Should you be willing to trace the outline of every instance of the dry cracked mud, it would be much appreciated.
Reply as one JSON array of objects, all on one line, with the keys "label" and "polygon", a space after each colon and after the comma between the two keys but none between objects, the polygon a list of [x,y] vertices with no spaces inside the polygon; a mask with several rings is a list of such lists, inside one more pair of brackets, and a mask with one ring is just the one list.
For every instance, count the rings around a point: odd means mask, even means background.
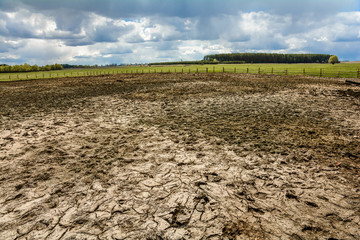
[{"label": "dry cracked mud", "polygon": [[230,74],[121,74],[109,76],[69,78],[0,83],[0,239],[238,239],[287,239],[291,240],[310,239],[360,239],[360,87],[345,84],[343,79],[329,79]]}]

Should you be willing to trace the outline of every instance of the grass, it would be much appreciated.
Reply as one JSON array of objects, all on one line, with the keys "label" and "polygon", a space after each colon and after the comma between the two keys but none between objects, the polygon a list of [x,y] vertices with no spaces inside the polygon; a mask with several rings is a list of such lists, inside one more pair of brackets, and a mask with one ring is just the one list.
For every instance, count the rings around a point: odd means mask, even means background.
[{"label": "grass", "polygon": [[257,64],[209,65],[196,65],[184,66],[180,65],[162,66],[130,66],[122,67],[102,68],[59,70],[55,71],[20,73],[0,73],[0,81],[36,79],[47,78],[70,77],[78,76],[101,75],[123,73],[150,73],[186,72],[235,72],[240,73],[288,75],[303,75],[312,76],[331,77],[354,78],[359,78],[360,63],[343,63],[333,65],[329,64]]}]

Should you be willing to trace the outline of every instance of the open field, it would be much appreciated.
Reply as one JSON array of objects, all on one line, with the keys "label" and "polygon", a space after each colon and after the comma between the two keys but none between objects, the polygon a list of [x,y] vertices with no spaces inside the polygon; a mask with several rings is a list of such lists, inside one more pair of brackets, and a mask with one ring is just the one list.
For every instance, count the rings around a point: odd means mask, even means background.
[{"label": "open field", "polygon": [[294,75],[345,78],[360,78],[360,63],[343,63],[333,65],[329,64],[248,64],[204,65],[188,65],[150,66],[129,66],[123,67],[101,68],[79,69],[69,69],[54,71],[19,73],[0,73],[0,81],[19,80],[33,79],[52,78],[82,76],[105,75],[110,75],[122,73],[164,73],[175,72],[180,73],[184,72],[186,73],[207,72],[211,73],[215,72],[240,73],[266,74],[285,75]]},{"label": "open field", "polygon": [[11,82],[0,82],[0,239],[280,239],[288,240],[310,239],[360,239],[360,86],[344,84],[344,79],[317,78],[294,76],[276,76],[272,75],[187,73],[183,74],[124,74]]}]

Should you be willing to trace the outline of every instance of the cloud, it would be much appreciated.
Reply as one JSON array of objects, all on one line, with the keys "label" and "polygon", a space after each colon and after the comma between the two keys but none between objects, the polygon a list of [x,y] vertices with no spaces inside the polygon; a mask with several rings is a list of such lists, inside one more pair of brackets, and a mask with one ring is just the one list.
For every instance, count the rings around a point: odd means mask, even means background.
[{"label": "cloud", "polygon": [[134,30],[134,24],[130,22],[123,20],[115,20],[108,18],[99,16],[95,14],[91,14],[89,21],[86,25],[83,26],[83,30],[87,36],[95,42],[117,42],[120,37],[127,34],[133,30]]},{"label": "cloud", "polygon": [[71,32],[67,31],[63,31],[57,28],[57,23],[53,17],[38,13],[33,13],[26,9],[22,9],[15,12],[0,12],[0,35],[10,38],[28,38],[51,39],[56,39],[75,38],[79,36]]},{"label": "cloud", "polygon": [[[66,21],[60,20],[55,16],[48,16],[41,13],[33,13],[26,9],[22,9],[16,12],[0,12],[0,35],[10,38],[33,39],[59,39],[64,40],[65,44],[71,46],[76,46],[89,45],[98,42],[116,42],[123,35],[133,30],[134,26],[126,21],[124,20],[114,20],[94,14],[90,14],[82,18],[80,22],[76,21]],[[70,17],[69,19],[73,20],[75,19]]]},{"label": "cloud", "polygon": [[225,52],[248,52],[337,53],[341,59],[358,59],[357,53],[349,49],[358,49],[360,37],[360,19],[359,2],[355,0],[336,1],[332,0],[295,0],[291,1],[277,0],[270,1],[260,0],[181,0],[102,0],[65,0],[61,1],[49,0],[0,0],[0,61],[9,61],[13,59],[30,63],[51,62],[73,62],[91,64],[130,62],[148,62],[164,60],[168,61],[201,59],[205,54]]},{"label": "cloud", "polygon": [[13,49],[5,53],[0,53],[0,59],[10,58],[8,57],[11,56],[10,60],[7,60],[11,63],[22,63],[26,62],[32,64],[38,64],[43,65],[57,63],[62,63],[66,62],[73,61],[74,56],[83,54],[88,52],[86,48],[82,47],[69,47],[65,46],[58,40],[27,39],[25,40],[19,40],[12,45],[17,45]]},{"label": "cloud", "polygon": [[240,11],[246,12],[253,11],[270,11],[276,14],[292,13],[298,15],[303,15],[303,13],[314,13],[317,15],[322,15],[331,12],[347,11],[352,9],[356,9],[359,5],[358,1],[354,0],[345,0],[341,1],[333,0],[294,0],[290,1],[278,0],[267,1],[263,0],[229,0],[225,1],[219,0],[184,0],[180,1],[176,0],[104,0],[100,1],[96,0],[64,0],[60,1],[50,0],[2,0],[0,4],[1,9],[12,11],[21,7],[30,8],[35,12],[42,11],[50,11],[62,9],[69,9],[81,12],[91,12],[112,18],[129,18],[133,17],[137,18],[147,16],[177,16],[183,18],[213,16],[227,14],[235,14]]}]

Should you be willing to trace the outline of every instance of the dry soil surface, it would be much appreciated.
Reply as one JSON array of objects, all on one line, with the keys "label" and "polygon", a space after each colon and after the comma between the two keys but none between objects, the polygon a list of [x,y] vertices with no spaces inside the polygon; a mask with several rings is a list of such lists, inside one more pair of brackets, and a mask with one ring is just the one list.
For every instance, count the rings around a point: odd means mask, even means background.
[{"label": "dry soil surface", "polygon": [[359,186],[360,164],[360,86],[346,85],[344,79],[329,79],[229,74],[129,74],[94,77],[69,78],[0,83],[0,239],[228,239],[333,239],[360,239],[360,193]]}]

